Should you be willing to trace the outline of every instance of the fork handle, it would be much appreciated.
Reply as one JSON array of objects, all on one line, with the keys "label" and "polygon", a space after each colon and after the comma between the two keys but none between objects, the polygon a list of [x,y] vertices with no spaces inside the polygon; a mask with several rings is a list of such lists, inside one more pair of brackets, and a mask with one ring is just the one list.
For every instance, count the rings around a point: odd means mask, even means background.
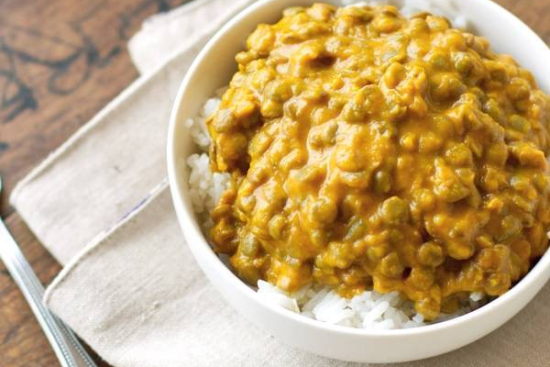
[{"label": "fork handle", "polygon": [[21,251],[19,247],[9,232],[4,223],[0,219],[0,256],[10,274],[21,290],[43,330],[55,353],[62,367],[97,367],[71,330],[59,319],[48,310],[43,303],[44,288]]}]

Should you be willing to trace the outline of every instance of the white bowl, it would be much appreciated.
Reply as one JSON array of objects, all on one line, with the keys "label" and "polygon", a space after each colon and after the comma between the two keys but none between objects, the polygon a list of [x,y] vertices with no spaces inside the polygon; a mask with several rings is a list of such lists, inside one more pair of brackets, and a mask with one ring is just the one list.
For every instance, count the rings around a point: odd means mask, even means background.
[{"label": "white bowl", "polygon": [[[176,99],[170,123],[168,138],[168,171],[173,200],[180,224],[187,242],[198,263],[213,284],[232,306],[248,319],[287,344],[321,355],[342,360],[377,363],[409,361],[434,356],[459,348],[484,336],[499,327],[524,307],[536,294],[550,277],[550,253],[546,254],[521,282],[504,295],[485,306],[464,316],[438,324],[410,329],[378,331],[356,329],[327,324],[307,318],[266,302],[227,268],[210,248],[200,229],[193,211],[187,185],[188,170],[184,161],[195,149],[184,121],[197,115],[205,100],[212,97],[217,88],[227,85],[236,68],[233,56],[242,49],[247,36],[259,23],[278,21],[284,8],[296,5],[311,5],[315,0],[262,0],[246,9],[224,26],[206,46],[197,58],[183,81]],[[487,37],[496,51],[511,54],[523,66],[533,72],[541,88],[548,93],[550,89],[550,74],[547,69],[550,64],[550,50],[528,27],[510,13],[489,0],[463,0],[452,2],[441,0],[428,1],[440,6],[454,6],[458,14],[468,19],[470,26],[477,34]]]}]

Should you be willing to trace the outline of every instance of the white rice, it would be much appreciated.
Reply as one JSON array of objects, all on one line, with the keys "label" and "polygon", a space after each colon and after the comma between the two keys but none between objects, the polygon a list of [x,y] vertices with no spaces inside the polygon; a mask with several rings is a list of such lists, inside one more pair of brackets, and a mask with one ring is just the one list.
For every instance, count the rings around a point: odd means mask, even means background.
[{"label": "white rice", "polygon": [[[329,287],[317,286],[307,286],[295,293],[289,294],[264,281],[260,280],[256,291],[267,301],[304,316],[324,322],[351,327],[376,330],[385,329],[401,329],[421,326],[426,324],[422,315],[415,312],[413,303],[402,299],[397,292],[383,294],[373,291],[366,291],[351,299],[342,298]],[[215,112],[220,103],[220,97],[224,90],[219,90],[216,97],[207,100],[196,118],[185,122],[200,152],[187,158],[187,163],[190,169],[189,184],[189,191],[193,206],[203,223],[206,232],[213,225],[208,214],[213,209],[224,191],[230,186],[230,177],[228,173],[211,173],[207,150],[211,142],[205,124],[206,119]],[[388,4],[399,5],[405,15],[428,10],[435,13],[448,16],[453,13],[453,9],[439,7],[434,9],[433,3],[427,0],[405,1],[394,0],[361,2],[354,0],[342,0],[342,5],[379,4]],[[476,292],[470,295],[469,302],[456,313],[449,315],[442,314],[436,322],[444,321],[464,314],[479,307],[487,301],[484,293]],[[462,19],[454,17],[454,26],[465,28],[467,23]]]},{"label": "white rice", "polygon": [[[258,294],[264,297],[267,301],[307,317],[332,324],[356,328],[380,330],[385,329],[401,329],[422,326],[428,324],[422,315],[416,312],[412,301],[402,299],[398,292],[393,292],[382,294],[375,291],[366,291],[350,299],[342,298],[333,290],[329,287],[309,285],[292,294],[287,293],[261,279],[258,283]],[[465,314],[480,307],[488,301],[482,292],[474,292],[470,296],[468,301],[456,312],[452,314],[441,314],[439,318],[431,323],[436,323],[448,320]]]},{"label": "white rice", "polygon": [[193,140],[201,151],[200,153],[189,156],[186,162],[190,169],[189,182],[189,192],[195,212],[206,222],[204,224],[205,228],[210,228],[211,222],[208,214],[212,211],[219,200],[224,191],[228,189],[230,184],[230,175],[226,173],[211,172],[210,167],[210,161],[207,151],[211,141],[205,123],[207,118],[215,112],[221,102],[220,98],[223,93],[223,89],[217,92],[217,96],[207,100],[196,118],[187,120],[185,124],[188,128]]}]

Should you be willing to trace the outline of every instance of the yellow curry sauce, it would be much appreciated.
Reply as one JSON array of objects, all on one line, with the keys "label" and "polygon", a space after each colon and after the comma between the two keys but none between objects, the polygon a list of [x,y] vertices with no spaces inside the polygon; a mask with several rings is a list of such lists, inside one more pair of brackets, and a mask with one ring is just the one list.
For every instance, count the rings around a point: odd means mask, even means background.
[{"label": "yellow curry sauce", "polygon": [[309,8],[289,8],[277,25],[260,24],[248,39],[246,51],[237,54],[238,68],[217,112],[206,122],[213,141],[210,153],[213,170],[232,173],[232,188],[225,192],[211,215],[215,224],[210,235],[216,251],[230,255],[231,264],[238,276],[253,285],[262,278],[291,293],[311,282],[329,286],[348,298],[369,288],[382,292],[397,291],[415,303],[415,309],[429,319],[454,310],[470,292],[482,292],[491,296],[501,295],[530,270],[530,266],[548,247],[546,231],[550,223],[548,166],[550,99],[538,89],[532,75],[508,56],[493,53],[485,39],[452,28],[445,18],[422,13],[407,19],[391,6],[339,8],[317,3]]}]

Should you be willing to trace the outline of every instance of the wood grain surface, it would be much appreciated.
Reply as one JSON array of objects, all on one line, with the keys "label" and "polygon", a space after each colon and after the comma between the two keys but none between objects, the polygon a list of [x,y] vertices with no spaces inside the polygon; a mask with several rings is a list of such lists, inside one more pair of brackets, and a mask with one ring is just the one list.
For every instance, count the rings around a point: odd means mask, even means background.
[{"label": "wood grain surface", "polygon": [[[143,20],[149,15],[172,8],[188,0],[0,0],[0,171],[7,190],[2,194],[0,212],[43,283],[48,285],[61,268],[43,248],[7,202],[9,193],[20,179],[94,115],[138,76],[130,61],[126,47],[128,38],[138,30]],[[4,267],[0,263],[0,367],[55,367],[59,366],[29,308]],[[497,0],[535,30],[546,42],[550,44],[550,0]],[[108,365],[98,359],[99,366],[104,367]]]}]

